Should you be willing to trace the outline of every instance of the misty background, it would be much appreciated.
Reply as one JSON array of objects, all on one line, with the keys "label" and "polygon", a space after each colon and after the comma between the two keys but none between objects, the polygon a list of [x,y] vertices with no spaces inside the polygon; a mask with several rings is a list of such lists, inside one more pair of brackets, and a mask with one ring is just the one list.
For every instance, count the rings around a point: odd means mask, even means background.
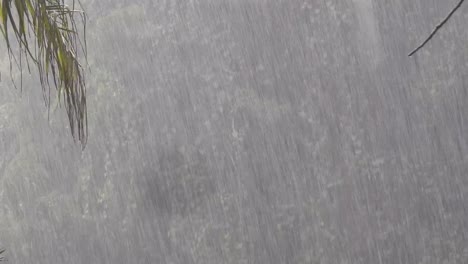
[{"label": "misty background", "polygon": [[[184,0],[81,0],[88,15],[87,35],[89,71],[87,75],[89,140],[84,152],[71,138],[64,109],[53,105],[49,118],[36,73],[24,75],[22,91],[14,88],[9,78],[10,67],[5,47],[1,45],[0,120],[0,242],[10,263],[307,263],[315,264],[406,263],[468,263],[468,79],[468,6],[463,6],[427,46],[410,59],[407,54],[421,42],[458,1],[414,0]],[[15,70],[11,76],[17,83],[21,75]]]}]

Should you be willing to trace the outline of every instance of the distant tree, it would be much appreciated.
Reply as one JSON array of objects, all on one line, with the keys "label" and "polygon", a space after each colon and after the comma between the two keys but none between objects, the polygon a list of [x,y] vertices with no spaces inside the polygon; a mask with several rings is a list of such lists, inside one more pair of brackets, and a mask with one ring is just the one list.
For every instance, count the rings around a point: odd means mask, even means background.
[{"label": "distant tree", "polygon": [[[79,54],[86,56],[86,17],[79,2],[74,0],[67,1],[61,0],[1,0],[0,5],[0,29],[4,37],[10,60],[10,67],[14,62],[22,72],[25,60],[29,71],[31,63],[37,68],[44,100],[47,106],[50,107],[50,93],[51,86],[56,89],[59,100],[65,107],[69,121],[72,136],[80,141],[84,148],[87,136],[86,87],[83,67],[79,61]],[[76,18],[81,18],[83,38],[80,33]],[[12,40],[17,40],[14,46]],[[13,51],[19,49],[18,53]]]}]

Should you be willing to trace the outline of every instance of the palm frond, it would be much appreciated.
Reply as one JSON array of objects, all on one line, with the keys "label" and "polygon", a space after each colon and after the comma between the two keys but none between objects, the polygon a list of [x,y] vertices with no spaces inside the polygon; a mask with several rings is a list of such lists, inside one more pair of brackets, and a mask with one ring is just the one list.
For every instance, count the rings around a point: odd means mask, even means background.
[{"label": "palm frond", "polygon": [[[71,4],[66,4],[64,0],[0,0],[0,29],[4,37],[10,59],[10,66],[14,62],[22,72],[24,55],[29,69],[30,60],[37,67],[44,100],[50,110],[50,98],[51,86],[56,89],[59,102],[64,104],[69,121],[72,136],[80,141],[84,148],[87,138],[86,86],[84,74],[84,69],[79,60],[79,54],[86,57],[86,17],[79,2],[74,0],[66,2]],[[19,58],[16,57],[12,47],[12,40],[17,40],[19,47]],[[80,37],[80,28],[77,22],[81,22],[83,38]],[[76,9],[77,4],[81,10]]]}]

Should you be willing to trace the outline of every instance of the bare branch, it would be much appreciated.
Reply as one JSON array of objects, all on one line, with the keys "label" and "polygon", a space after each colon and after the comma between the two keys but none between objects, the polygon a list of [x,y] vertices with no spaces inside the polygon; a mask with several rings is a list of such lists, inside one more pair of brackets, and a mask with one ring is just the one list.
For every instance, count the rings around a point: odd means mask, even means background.
[{"label": "bare branch", "polygon": [[410,58],[413,55],[426,45],[436,34],[450,19],[455,12],[459,9],[465,0],[460,0],[458,3],[451,11],[444,20],[443,20],[438,24],[430,35],[426,39],[423,43],[422,43],[415,49],[411,52],[409,54]]}]

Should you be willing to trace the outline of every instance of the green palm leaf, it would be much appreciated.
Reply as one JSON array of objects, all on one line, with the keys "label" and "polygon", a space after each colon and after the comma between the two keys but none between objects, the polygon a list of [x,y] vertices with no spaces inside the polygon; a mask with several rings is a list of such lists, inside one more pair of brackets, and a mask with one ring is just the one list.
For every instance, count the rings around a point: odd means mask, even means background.
[{"label": "green palm leaf", "polygon": [[[50,90],[53,86],[57,91],[58,99],[65,107],[69,121],[72,136],[78,139],[85,147],[87,136],[86,87],[83,67],[79,61],[78,54],[86,55],[86,39],[81,40],[77,19],[81,20],[84,36],[86,32],[86,16],[84,12],[75,8],[75,3],[81,7],[80,2],[70,1],[70,5],[66,5],[64,0],[0,0],[0,29],[4,37],[10,59],[10,63],[15,62],[21,71],[23,67],[23,55],[26,55],[26,60],[29,68],[29,60],[37,67],[45,103],[50,107]],[[10,35],[18,42],[20,51],[18,60],[13,51]]]}]

